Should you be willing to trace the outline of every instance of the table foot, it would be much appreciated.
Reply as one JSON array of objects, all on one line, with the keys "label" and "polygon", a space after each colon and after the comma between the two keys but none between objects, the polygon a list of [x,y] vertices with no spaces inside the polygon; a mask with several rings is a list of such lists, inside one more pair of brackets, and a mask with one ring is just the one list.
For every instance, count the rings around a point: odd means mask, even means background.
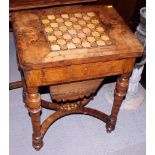
[{"label": "table foot", "polygon": [[114,121],[109,118],[108,119],[108,123],[106,125],[106,131],[107,133],[111,133],[115,128],[116,121]]},{"label": "table foot", "polygon": [[43,146],[43,142],[41,137],[36,137],[32,135],[32,146],[36,149],[34,150],[39,151]]}]

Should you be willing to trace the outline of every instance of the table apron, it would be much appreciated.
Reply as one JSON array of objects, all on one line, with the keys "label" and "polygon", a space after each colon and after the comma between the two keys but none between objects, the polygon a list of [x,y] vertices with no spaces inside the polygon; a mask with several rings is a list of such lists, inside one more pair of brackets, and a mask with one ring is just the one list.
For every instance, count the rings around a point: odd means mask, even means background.
[{"label": "table apron", "polygon": [[135,58],[131,58],[129,59],[115,60],[111,61],[101,62],[89,63],[76,65],[64,66],[52,68],[43,68],[39,70],[34,70],[26,71],[24,72],[25,76],[25,80],[28,87],[35,87],[47,85],[51,85],[63,83],[67,83],[69,82],[86,80],[100,78],[108,76],[117,75],[132,72],[133,67],[135,62]]}]

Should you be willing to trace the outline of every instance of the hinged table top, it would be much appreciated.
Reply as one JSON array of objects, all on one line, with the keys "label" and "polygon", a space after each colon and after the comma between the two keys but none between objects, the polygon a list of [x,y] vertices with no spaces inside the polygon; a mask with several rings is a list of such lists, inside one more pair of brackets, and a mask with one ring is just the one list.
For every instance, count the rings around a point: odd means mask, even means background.
[{"label": "hinged table top", "polygon": [[142,54],[143,50],[142,46],[131,31],[125,24],[121,17],[118,14],[113,7],[109,6],[70,6],[66,7],[62,7],[34,10],[13,12],[12,16],[13,26],[16,39],[16,46],[17,44],[19,62],[22,67],[33,67],[58,65],[82,63],[91,61],[95,61],[100,60],[100,61],[126,58],[139,56]]}]

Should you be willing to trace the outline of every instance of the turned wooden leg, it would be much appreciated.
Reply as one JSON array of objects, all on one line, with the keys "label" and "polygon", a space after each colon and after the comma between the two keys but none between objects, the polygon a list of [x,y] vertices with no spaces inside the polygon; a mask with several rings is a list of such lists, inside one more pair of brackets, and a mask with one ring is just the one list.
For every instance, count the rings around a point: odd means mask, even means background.
[{"label": "turned wooden leg", "polygon": [[124,74],[120,76],[117,81],[116,84],[114,96],[114,99],[113,106],[111,111],[111,115],[109,116],[108,123],[106,125],[107,132],[110,132],[115,129],[116,122],[117,120],[117,116],[121,105],[124,97],[125,96],[127,91],[129,78],[130,74]]},{"label": "turned wooden leg", "polygon": [[43,146],[42,138],[41,133],[40,117],[41,107],[41,103],[40,94],[38,93],[38,89],[27,88],[27,92],[26,97],[27,106],[28,110],[30,113],[32,124],[33,131],[32,140],[33,140],[32,144],[35,149],[38,150]]}]

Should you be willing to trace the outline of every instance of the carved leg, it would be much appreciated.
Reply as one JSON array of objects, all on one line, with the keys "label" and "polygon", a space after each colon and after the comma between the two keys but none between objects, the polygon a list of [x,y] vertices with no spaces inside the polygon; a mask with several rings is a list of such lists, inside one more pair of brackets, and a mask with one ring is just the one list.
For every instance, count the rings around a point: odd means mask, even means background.
[{"label": "carved leg", "polygon": [[109,132],[109,133],[115,129],[116,122],[117,120],[117,116],[121,105],[124,97],[125,96],[127,91],[129,78],[130,74],[125,74],[121,75],[118,79],[116,83],[115,92],[114,100],[112,109],[111,114],[109,117],[108,123],[106,125],[107,132]]},{"label": "carved leg", "polygon": [[38,89],[36,88],[31,89],[33,88],[28,88],[27,90],[26,99],[27,103],[27,107],[30,113],[32,123],[33,133],[32,137],[33,141],[33,143],[32,144],[35,149],[38,150],[43,146],[42,138],[41,133],[40,117],[41,107],[41,103],[40,94],[38,93]]}]

